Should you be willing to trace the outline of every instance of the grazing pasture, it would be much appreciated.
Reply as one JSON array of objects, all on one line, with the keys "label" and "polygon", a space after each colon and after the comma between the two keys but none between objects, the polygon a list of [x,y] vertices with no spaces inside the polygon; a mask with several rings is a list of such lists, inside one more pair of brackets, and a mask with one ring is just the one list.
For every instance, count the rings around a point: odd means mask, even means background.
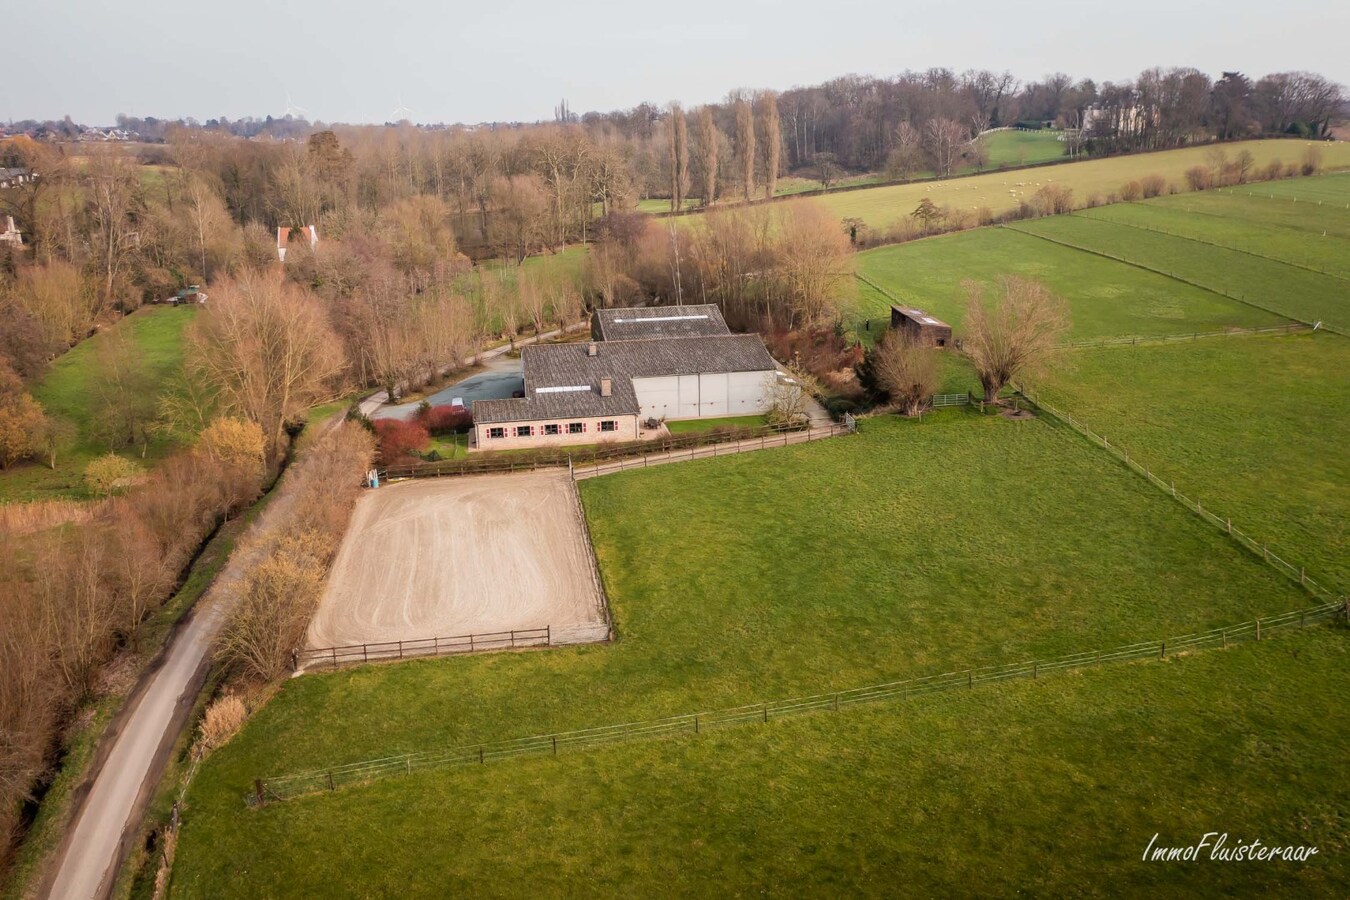
[{"label": "grazing pasture", "polygon": [[[218,759],[209,759],[193,790],[174,870],[171,896],[494,895],[597,895],[860,895],[893,893],[901,877],[907,893],[929,896],[963,895],[973,883],[992,894],[1097,895],[1128,893],[1335,895],[1350,883],[1342,819],[1350,794],[1335,748],[1350,727],[1341,687],[1350,656],[1344,633],[1318,628],[1232,649],[867,707],[804,716],[651,742],[427,772],[252,810],[245,809]],[[1161,845],[1188,845],[1216,827],[1242,839],[1320,847],[1309,864],[1143,864],[1139,859],[1155,832]],[[258,748],[259,725],[255,722],[235,742]],[[239,757],[234,743],[221,756]]]},{"label": "grazing pasture", "polygon": [[1347,282],[1343,279],[1240,251],[1125,225],[1081,214],[1042,218],[1008,227],[1026,234],[1034,235],[1088,252],[1109,255],[1192,284],[1241,299],[1286,316],[1308,322],[1323,321],[1338,328],[1350,329],[1350,304],[1347,300]]},{"label": "grazing pasture", "polygon": [[1077,352],[1041,391],[1047,401],[1074,414],[1148,464],[1219,515],[1224,515],[1291,563],[1306,565],[1309,574],[1343,590],[1350,586],[1350,457],[1345,451],[1350,436],[1350,339],[1327,333],[1288,336],[1238,337],[1178,345],[1139,346]]},{"label": "grazing pasture", "polygon": [[[858,271],[891,293],[960,328],[968,304],[962,282],[970,278],[991,289],[998,275],[1015,274],[1043,281],[1069,304],[1072,327],[1068,340],[1085,340],[1143,335],[1177,334],[1285,324],[1287,319],[1152,272],[1042,240],[1007,228],[985,228],[870,250],[858,255]],[[860,292],[862,318],[886,320],[891,300],[864,284]]]},{"label": "grazing pasture", "polygon": [[[922,198],[963,211],[986,208],[996,213],[1016,208],[1020,201],[1030,198],[1040,186],[1053,183],[1074,190],[1074,204],[1083,205],[1095,194],[1105,199],[1119,192],[1123,184],[1155,174],[1180,186],[1185,184],[1185,170],[1207,164],[1207,147],[1192,148],[1080,161],[1026,171],[997,172],[936,182],[883,186],[869,189],[828,195],[818,199],[838,218],[857,217],[876,230],[910,215]],[[1350,168],[1350,143],[1315,143],[1297,140],[1270,139],[1225,145],[1230,157],[1245,148],[1251,152],[1258,168],[1276,159],[1288,164],[1299,162],[1310,145],[1321,149],[1326,169]]]},{"label": "grazing pasture", "polygon": [[[0,501],[86,497],[82,476],[83,468],[94,458],[108,451],[107,445],[97,437],[99,412],[104,403],[99,361],[101,348],[116,334],[126,336],[152,390],[160,392],[182,363],[184,330],[196,313],[196,307],[149,307],[136,312],[81,343],[55,360],[46,374],[33,386],[32,393],[47,413],[71,423],[76,430],[73,447],[58,456],[58,465],[54,470],[39,462],[26,462],[0,475]],[[127,448],[121,453],[140,462],[151,463],[173,449],[173,441],[155,434],[149,442],[145,460],[139,460],[139,447]]]}]

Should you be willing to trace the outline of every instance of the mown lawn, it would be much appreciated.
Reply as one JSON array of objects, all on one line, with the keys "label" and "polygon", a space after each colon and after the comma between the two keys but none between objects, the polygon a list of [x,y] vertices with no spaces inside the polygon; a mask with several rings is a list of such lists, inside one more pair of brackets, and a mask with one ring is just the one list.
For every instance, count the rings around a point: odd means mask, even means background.
[{"label": "mown lawn", "polygon": [[[1078,161],[1031,171],[996,172],[933,183],[882,186],[872,189],[827,195],[818,199],[836,218],[859,217],[874,229],[882,229],[911,214],[921,199],[927,198],[940,205],[969,210],[987,208],[996,213],[1013,208],[1045,184],[1052,183],[1073,189],[1076,204],[1083,206],[1092,195],[1099,195],[1104,199],[1119,192],[1124,183],[1155,174],[1184,187],[1187,168],[1207,165],[1207,147],[1195,147],[1178,150]],[[1299,162],[1310,145],[1322,149],[1324,167],[1329,170],[1350,167],[1350,142],[1326,143],[1297,140],[1271,139],[1225,145],[1230,159],[1244,148],[1251,152],[1258,168],[1275,159],[1288,163]]]},{"label": "mown lawn", "polygon": [[988,167],[1025,165],[1065,158],[1065,144],[1059,139],[1064,132],[1051,130],[1029,131],[996,131],[980,138],[988,154]]},{"label": "mown lawn", "polygon": [[[1223,247],[1136,228],[1084,214],[1072,214],[1019,223],[1006,229],[1050,238],[1087,251],[1106,254],[1260,306],[1306,322],[1324,321],[1341,328],[1350,328],[1350,310],[1346,280]],[[1350,242],[1341,242],[1349,253]]]},{"label": "mown lawn", "polygon": [[[1129,265],[1039,239],[1007,228],[985,228],[870,250],[857,255],[859,272],[892,294],[960,328],[968,303],[963,283],[968,279],[981,283],[989,293],[999,275],[1013,274],[1040,280],[1068,302],[1072,326],[1068,340],[1185,333],[1282,324],[1288,320],[1205,290]],[[860,291],[860,315],[867,319],[888,321],[891,300],[864,284]],[[1081,218],[1061,217],[1053,221],[1066,223],[1071,238]]]},{"label": "mown lawn", "polygon": [[[1162,197],[1147,201],[1145,205],[1184,209],[1189,213],[1214,215],[1224,218],[1237,218],[1245,223],[1282,226],[1293,230],[1321,236],[1323,232],[1342,239],[1350,238],[1350,197],[1342,193],[1350,190],[1350,172],[1271,183],[1256,184]],[[1319,195],[1311,204],[1307,195],[1300,201],[1294,199],[1299,195],[1286,193],[1300,190],[1315,192]],[[1334,197],[1319,196],[1332,191]]]},{"label": "mown lawn", "polygon": [[[154,385],[164,385],[182,363],[184,330],[196,313],[196,307],[151,307],[136,311],[107,330],[84,341],[54,361],[48,372],[31,390],[46,412],[71,422],[79,432],[74,448],[59,456],[56,470],[38,463],[26,463],[0,474],[0,502],[65,497],[82,498],[86,495],[82,479],[83,469],[91,459],[108,451],[93,435],[94,419],[98,405],[98,349],[114,329],[128,333]],[[124,449],[122,454],[148,466],[174,449],[171,440],[158,436],[149,443],[146,461],[140,459],[139,447]]]},{"label": "mown lawn", "polygon": [[710,431],[719,428],[752,428],[766,425],[766,417],[762,415],[746,416],[700,419],[673,421],[666,422],[667,429],[673,434]]},{"label": "mown lawn", "polygon": [[725,459],[685,463],[582,482],[583,495],[619,636],[615,644],[419,662],[307,676],[289,681],[235,741],[199,773],[192,800],[213,817],[241,813],[240,796],[254,778],[426,748],[611,723],[797,695],[965,667],[1043,657],[1194,631],[1308,605],[1307,596],[1079,437],[1042,420],[1018,422],[954,410],[916,421],[869,419],[858,436]]},{"label": "mown lawn", "polygon": [[1350,586],[1350,457],[1345,450],[1350,434],[1350,339],[1322,332],[1315,335],[1240,337],[1166,346],[1128,347],[1077,352],[1043,390],[1046,399],[1069,411],[1176,483],[1183,491],[1262,541],[1291,563],[1306,565],[1309,574],[1345,589]]},{"label": "mown lawn", "polygon": [[[172,884],[172,897],[459,896],[903,896],[1344,896],[1350,888],[1350,847],[1344,821],[1350,793],[1338,748],[1350,727],[1342,686],[1350,661],[1345,630],[1321,627],[1235,648],[856,709],[791,718],[654,742],[423,773],[248,811],[234,792],[208,790],[217,761],[209,760],[187,808]],[[1307,863],[1144,863],[1140,857],[1156,833],[1158,846],[1188,846],[1214,830],[1236,841],[1319,847]]]}]

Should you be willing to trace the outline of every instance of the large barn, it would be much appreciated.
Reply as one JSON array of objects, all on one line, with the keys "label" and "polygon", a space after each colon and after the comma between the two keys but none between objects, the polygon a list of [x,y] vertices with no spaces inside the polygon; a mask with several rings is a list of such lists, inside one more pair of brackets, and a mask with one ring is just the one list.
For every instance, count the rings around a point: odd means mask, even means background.
[{"label": "large barn", "polygon": [[762,414],[771,407],[778,368],[757,335],[731,335],[715,306],[603,310],[594,315],[590,343],[528,346],[522,350],[524,398],[480,400],[473,404],[475,449],[485,450],[638,440],[652,431],[649,422]]}]

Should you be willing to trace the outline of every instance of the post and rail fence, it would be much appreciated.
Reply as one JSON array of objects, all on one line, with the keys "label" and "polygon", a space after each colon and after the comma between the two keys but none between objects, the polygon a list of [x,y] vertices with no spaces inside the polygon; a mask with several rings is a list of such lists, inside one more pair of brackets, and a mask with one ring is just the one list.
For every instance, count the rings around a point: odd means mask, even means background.
[{"label": "post and rail fence", "polygon": [[377,642],[318,648],[297,648],[292,651],[292,671],[299,672],[315,667],[337,668],[341,666],[376,661],[396,660],[488,651],[548,647],[554,644],[551,625],[539,628],[523,629],[420,639]]},{"label": "post and rail fence", "polygon": [[556,755],[563,750],[583,750],[626,741],[699,734],[708,729],[739,724],[761,723],[814,711],[837,711],[856,705],[897,700],[918,695],[959,690],[1019,679],[1037,679],[1048,674],[1136,660],[1164,659],[1172,655],[1204,649],[1218,649],[1245,642],[1264,640],[1274,633],[1332,621],[1346,622],[1348,609],[1345,597],[1315,606],[1181,636],[1016,663],[964,669],[838,691],[647,720],[408,753],[296,773],[255,779],[245,797],[246,805],[254,806],[430,769],[472,765],[523,756]]},{"label": "post and rail fence", "polygon": [[[724,453],[721,449],[730,445],[745,445],[745,449],[757,449],[811,441],[856,432],[856,421],[841,424],[813,425],[807,423],[784,425],[767,425],[684,435],[673,435],[649,441],[587,448],[559,448],[547,452],[386,466],[377,470],[382,482],[401,479],[451,477],[463,475],[511,473],[553,469],[570,469],[578,478],[643,466],[647,458],[668,461],[741,453],[739,446]],[[620,466],[608,466],[613,461],[620,461]]]},{"label": "post and rail fence", "polygon": [[1343,596],[1340,589],[1323,585],[1307,574],[1305,567],[1286,561],[1270,550],[1269,545],[1246,534],[1228,518],[1217,515],[1213,510],[1205,508],[1200,500],[1190,498],[1177,489],[1175,481],[1165,480],[1121,445],[1111,443],[1108,438],[1096,432],[1081,420],[1068,413],[1058,409],[1024,386],[1014,385],[1017,394],[1036,407],[1106,451],[1139,475],[1206,521],[1216,526],[1234,540],[1303,588],[1314,597],[1329,601]]}]

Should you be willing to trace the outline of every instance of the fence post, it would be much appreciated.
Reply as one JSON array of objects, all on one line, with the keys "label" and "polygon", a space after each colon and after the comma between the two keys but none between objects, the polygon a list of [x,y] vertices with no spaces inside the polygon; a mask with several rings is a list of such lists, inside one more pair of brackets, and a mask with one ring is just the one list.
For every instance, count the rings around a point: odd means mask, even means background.
[{"label": "fence post", "polygon": [[1227,649],[1227,640],[1226,629],[1221,631],[1222,639],[1222,645],[1223,649]]},{"label": "fence post", "polygon": [[556,736],[551,737],[553,754],[556,758],[557,754],[557,740]]},{"label": "fence post", "polygon": [[480,764],[484,763],[484,754],[482,746],[480,744],[479,751],[479,758]]},{"label": "fence post", "polygon": [[258,806],[265,806],[265,794],[263,781],[260,778],[255,780],[256,801]]},{"label": "fence post", "polygon": [[1165,640],[1160,643],[1160,659],[1165,659]]},{"label": "fence post", "polygon": [[330,791],[335,790],[333,775],[330,769],[327,773],[327,780]]},{"label": "fence post", "polygon": [[1033,663],[1033,679],[1038,678],[1038,663]]},{"label": "fence post", "polygon": [[1261,621],[1259,617],[1256,620],[1256,640],[1259,641],[1261,640]]},{"label": "fence post", "polygon": [[768,723],[768,717],[767,704],[763,704],[763,719],[764,723]]},{"label": "fence post", "polygon": [[1306,585],[1306,579],[1305,568],[1301,566],[1300,569],[1300,585]]},{"label": "fence post", "polygon": [[699,717],[695,714],[694,721],[694,725],[695,733],[698,734],[700,733],[699,721]]}]

